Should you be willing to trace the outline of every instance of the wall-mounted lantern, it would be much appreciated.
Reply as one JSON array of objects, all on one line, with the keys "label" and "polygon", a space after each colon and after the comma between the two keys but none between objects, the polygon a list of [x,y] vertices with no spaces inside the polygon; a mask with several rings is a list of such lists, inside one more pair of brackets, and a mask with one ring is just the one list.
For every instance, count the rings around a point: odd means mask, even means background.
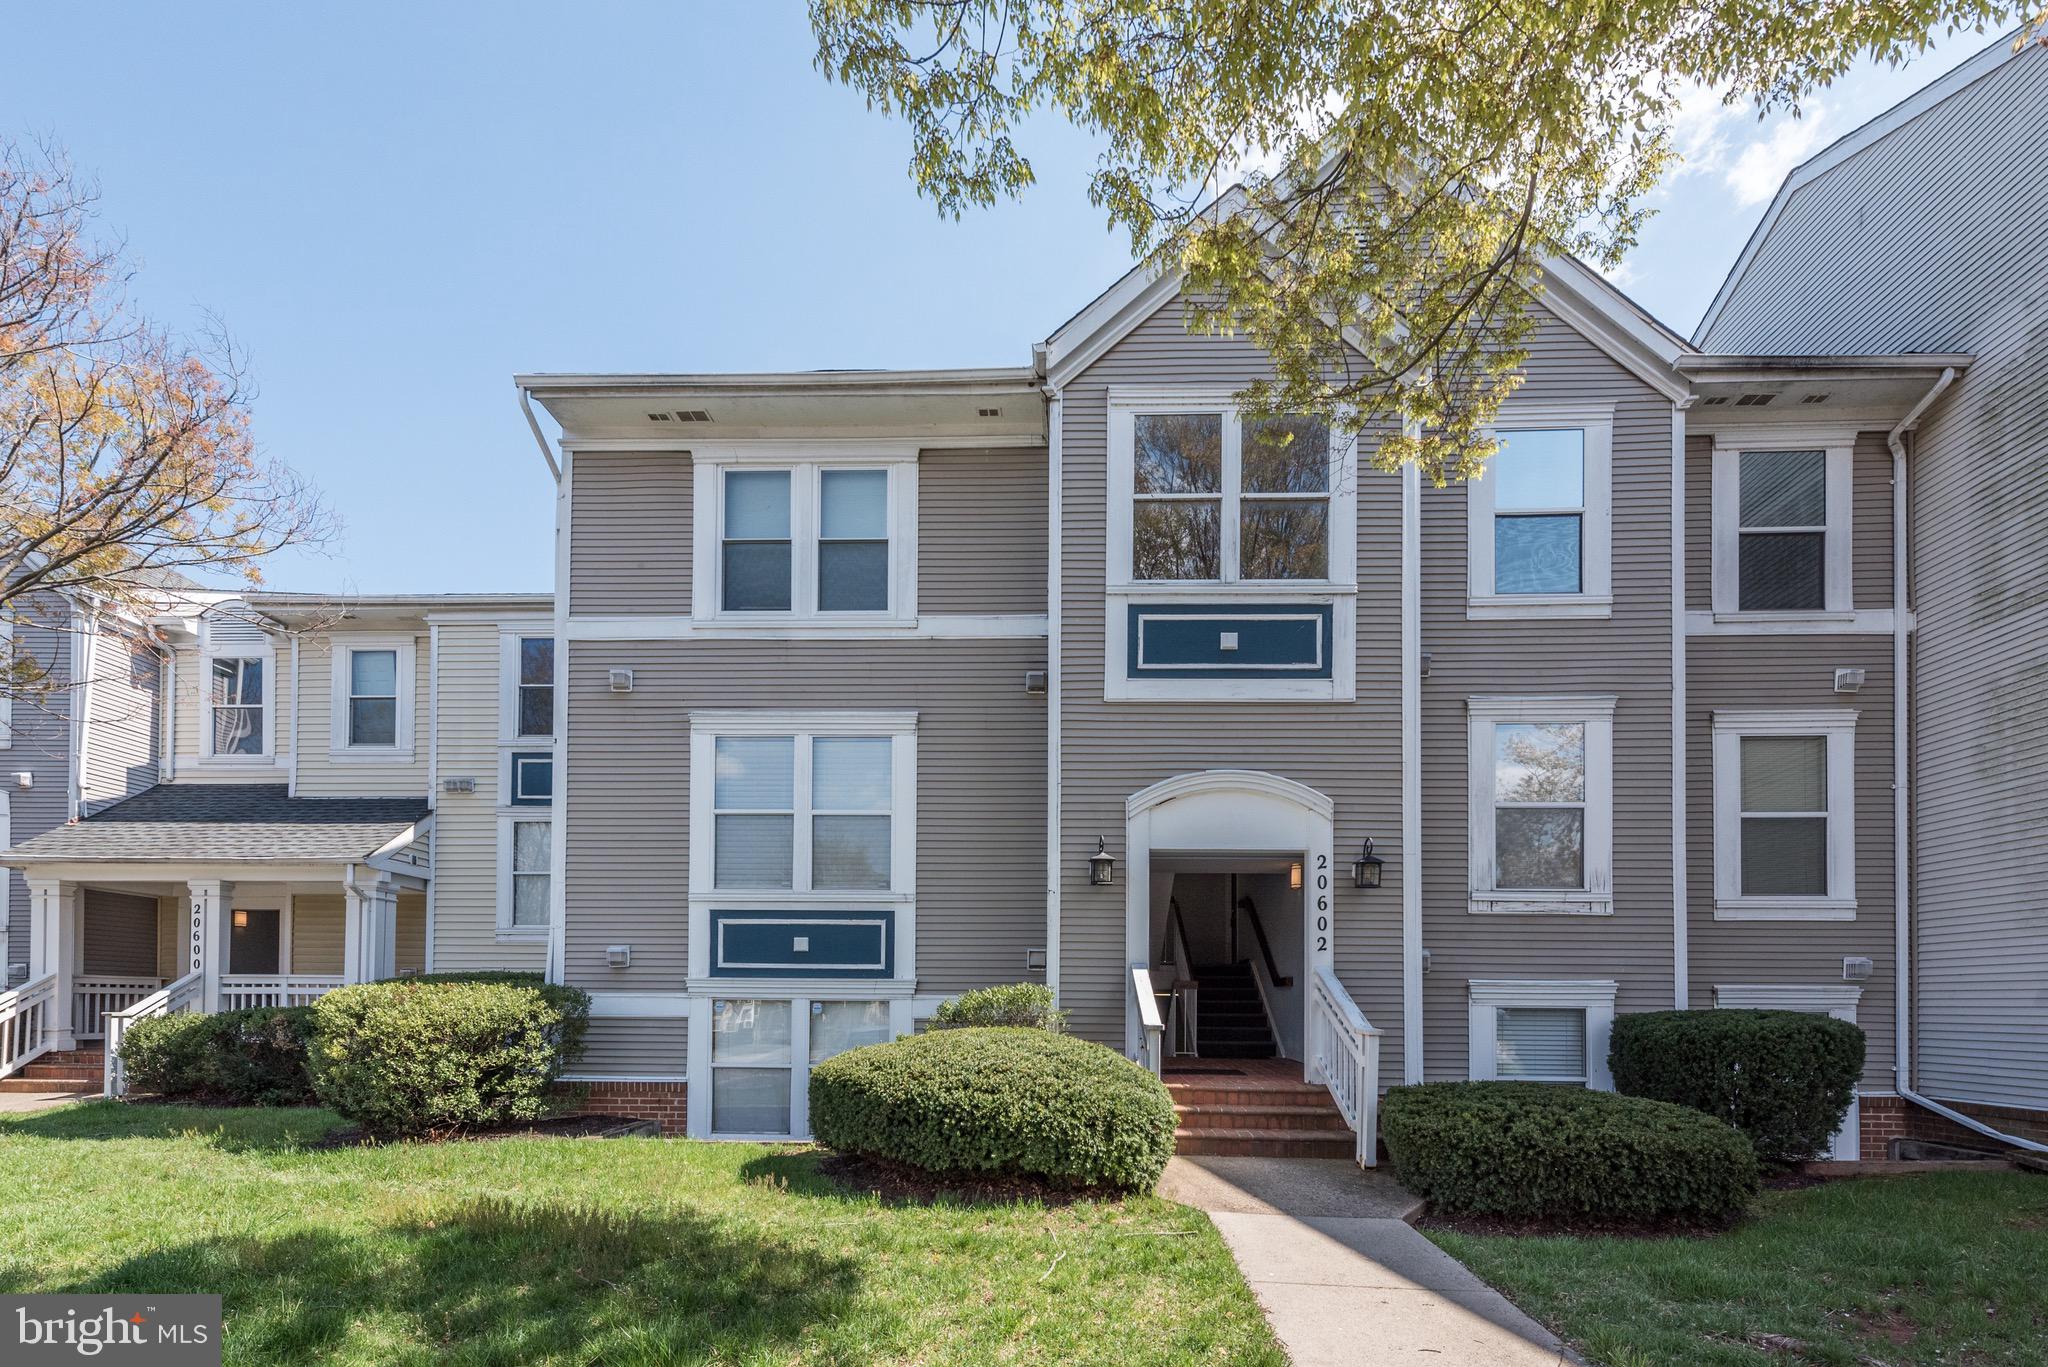
[{"label": "wall-mounted lantern", "polygon": [[1374,841],[1369,837],[1364,840],[1361,855],[1353,862],[1354,884],[1359,889],[1372,889],[1380,887],[1382,883],[1384,861],[1374,854]]},{"label": "wall-mounted lantern", "polygon": [[1112,884],[1115,859],[1107,852],[1105,841],[1099,835],[1097,852],[1090,857],[1090,884],[1098,886],[1106,886]]},{"label": "wall-mounted lantern", "polygon": [[1301,861],[1295,861],[1290,864],[1289,871],[1289,889],[1296,891],[1301,890],[1303,883],[1303,867]]},{"label": "wall-mounted lantern", "polygon": [[232,912],[232,924],[235,929],[247,929],[249,924],[249,917],[247,909],[237,909]]}]

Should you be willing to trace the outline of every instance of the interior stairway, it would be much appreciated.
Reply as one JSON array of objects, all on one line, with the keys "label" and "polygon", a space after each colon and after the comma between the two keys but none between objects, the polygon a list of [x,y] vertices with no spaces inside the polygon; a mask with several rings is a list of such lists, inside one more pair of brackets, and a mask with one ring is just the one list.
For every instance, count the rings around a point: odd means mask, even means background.
[{"label": "interior stairway", "polygon": [[1197,1051],[1204,1059],[1272,1059],[1279,1052],[1249,963],[1197,966],[1193,975],[1199,986],[1197,1002]]},{"label": "interior stairway", "polygon": [[103,1090],[105,1061],[103,1049],[94,1047],[45,1054],[24,1065],[20,1071],[0,1080],[0,1093],[19,1094],[98,1094]]}]

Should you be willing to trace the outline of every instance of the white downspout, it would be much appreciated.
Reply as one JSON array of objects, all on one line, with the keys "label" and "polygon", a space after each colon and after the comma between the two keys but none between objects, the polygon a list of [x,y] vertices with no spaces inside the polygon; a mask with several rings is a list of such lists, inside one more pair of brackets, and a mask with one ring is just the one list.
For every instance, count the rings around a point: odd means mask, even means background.
[{"label": "white downspout", "polygon": [[1986,1137],[2032,1152],[2048,1153],[2048,1146],[2000,1132],[1978,1120],[1918,1094],[1911,1085],[1910,986],[1910,814],[1909,637],[1911,617],[1908,601],[1908,470],[1904,439],[1915,430],[1922,415],[1957,379],[1956,370],[1950,366],[1888,435],[1887,442],[1892,458],[1893,532],[1894,831],[1895,941],[1895,1086],[1901,1097]]}]

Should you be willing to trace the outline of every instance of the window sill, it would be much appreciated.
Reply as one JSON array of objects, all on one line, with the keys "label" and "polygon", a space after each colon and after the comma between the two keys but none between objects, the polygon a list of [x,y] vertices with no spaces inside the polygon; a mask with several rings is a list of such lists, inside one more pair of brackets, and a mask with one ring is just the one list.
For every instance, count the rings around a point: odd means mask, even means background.
[{"label": "window sill", "polygon": [[1612,617],[1613,600],[1611,595],[1474,595],[1468,598],[1466,620],[1567,619],[1608,619]]},{"label": "window sill", "polygon": [[501,927],[496,931],[495,942],[502,944],[546,945],[550,928],[546,926],[513,930]]},{"label": "window sill", "polygon": [[196,766],[206,768],[232,769],[271,768],[280,766],[284,761],[279,757],[268,754],[245,756],[221,756],[207,755],[194,757],[191,761]]},{"label": "window sill", "polygon": [[1264,601],[1298,599],[1322,601],[1337,597],[1355,597],[1359,591],[1356,584],[1305,580],[1261,580],[1257,581],[1138,581],[1106,584],[1106,594],[1112,598],[1137,598],[1151,600],[1189,599],[1207,601],[1223,598],[1250,598]]},{"label": "window sill", "polygon": [[1471,894],[1467,913],[1477,915],[1537,915],[1610,916],[1615,913],[1612,896],[1585,893],[1490,892]]},{"label": "window sill", "polygon": [[[1692,610],[1684,615],[1687,634],[1695,635],[1892,634],[1895,614],[1889,609],[1870,609],[1858,611],[1805,613],[1715,612]],[[1906,625],[1913,625],[1909,614]]]},{"label": "window sill", "polygon": [[1855,899],[1817,898],[1716,898],[1713,917],[1718,921],[1849,921],[1855,919],[1857,906]]}]

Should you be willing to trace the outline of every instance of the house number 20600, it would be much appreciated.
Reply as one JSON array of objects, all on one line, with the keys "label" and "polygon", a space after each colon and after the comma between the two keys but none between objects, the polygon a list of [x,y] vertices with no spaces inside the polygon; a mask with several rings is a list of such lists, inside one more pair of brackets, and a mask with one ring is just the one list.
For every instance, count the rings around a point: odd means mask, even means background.
[{"label": "house number 20600", "polygon": [[1321,953],[1329,952],[1329,856],[1319,852],[1315,857],[1316,866],[1315,887],[1315,908],[1316,952]]}]

